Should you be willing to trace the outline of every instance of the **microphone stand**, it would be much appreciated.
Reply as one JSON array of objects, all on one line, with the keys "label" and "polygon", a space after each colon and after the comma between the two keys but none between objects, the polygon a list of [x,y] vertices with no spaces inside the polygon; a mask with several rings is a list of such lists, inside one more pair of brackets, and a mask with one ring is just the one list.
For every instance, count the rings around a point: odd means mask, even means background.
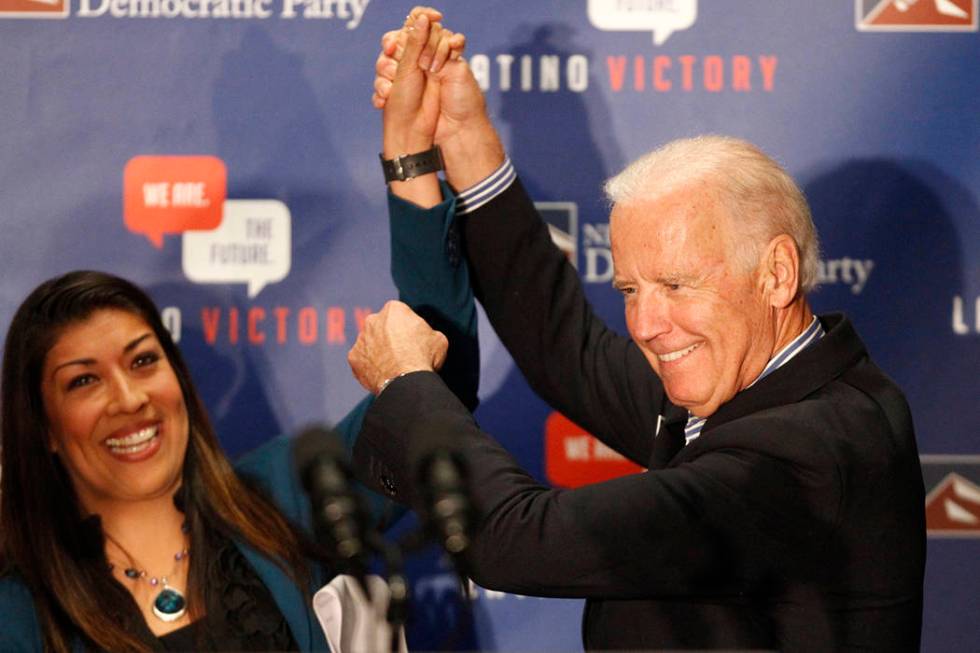
[{"label": "microphone stand", "polygon": [[389,588],[389,601],[386,613],[386,620],[390,628],[390,649],[392,653],[398,653],[399,649],[401,631],[407,620],[409,608],[409,587],[407,579],[404,574],[404,568],[402,552],[399,546],[386,540],[376,531],[370,531],[369,543],[374,551],[380,554],[385,564],[385,579]]}]

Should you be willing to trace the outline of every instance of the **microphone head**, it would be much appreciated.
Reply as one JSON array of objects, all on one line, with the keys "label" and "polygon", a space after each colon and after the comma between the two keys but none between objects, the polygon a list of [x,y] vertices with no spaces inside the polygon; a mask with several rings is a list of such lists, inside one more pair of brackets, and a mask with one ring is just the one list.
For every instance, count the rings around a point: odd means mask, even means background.
[{"label": "microphone head", "polygon": [[475,516],[468,485],[468,468],[459,448],[454,428],[434,428],[422,434],[416,432],[410,442],[407,455],[422,504],[418,509],[427,529],[449,553],[456,557],[468,548],[474,525]]},{"label": "microphone head", "polygon": [[301,480],[306,491],[310,491],[311,471],[316,468],[318,463],[327,462],[340,467],[347,471],[349,454],[344,444],[332,429],[324,425],[315,424],[304,428],[294,440],[292,449],[293,461],[298,476]]},{"label": "microphone head", "polygon": [[348,573],[359,579],[363,578],[369,552],[366,537],[370,527],[362,499],[354,490],[353,479],[347,460],[348,452],[342,441],[332,430],[320,425],[314,425],[304,429],[295,439],[293,446],[293,462],[311,504],[313,527],[316,543],[325,549],[332,562],[341,573]]}]

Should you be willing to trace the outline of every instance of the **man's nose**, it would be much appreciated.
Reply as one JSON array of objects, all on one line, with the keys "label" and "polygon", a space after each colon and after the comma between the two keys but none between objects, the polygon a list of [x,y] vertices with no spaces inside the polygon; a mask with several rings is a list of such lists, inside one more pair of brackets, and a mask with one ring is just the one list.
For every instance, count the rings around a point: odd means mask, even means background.
[{"label": "man's nose", "polygon": [[148,402],[148,395],[139,383],[120,372],[112,381],[112,394],[106,411],[111,415],[133,413],[137,412]]},{"label": "man's nose", "polygon": [[632,311],[632,315],[628,325],[632,336],[635,340],[643,342],[650,341],[670,331],[672,326],[669,314],[669,308],[662,299],[649,295],[645,297],[638,297]]}]

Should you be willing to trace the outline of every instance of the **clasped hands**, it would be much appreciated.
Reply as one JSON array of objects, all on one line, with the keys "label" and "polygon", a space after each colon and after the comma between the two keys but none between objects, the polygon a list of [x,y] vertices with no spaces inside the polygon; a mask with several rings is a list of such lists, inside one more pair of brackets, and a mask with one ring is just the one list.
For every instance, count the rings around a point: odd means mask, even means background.
[{"label": "clasped hands", "polygon": [[372,104],[383,111],[383,154],[386,160],[402,154],[411,154],[429,150],[434,144],[441,146],[448,184],[457,189],[466,189],[490,175],[504,161],[503,149],[487,113],[484,98],[479,86],[462,54],[466,43],[465,36],[447,29],[441,24],[442,13],[428,7],[415,7],[400,29],[388,32],[381,39],[382,48],[376,63]]}]

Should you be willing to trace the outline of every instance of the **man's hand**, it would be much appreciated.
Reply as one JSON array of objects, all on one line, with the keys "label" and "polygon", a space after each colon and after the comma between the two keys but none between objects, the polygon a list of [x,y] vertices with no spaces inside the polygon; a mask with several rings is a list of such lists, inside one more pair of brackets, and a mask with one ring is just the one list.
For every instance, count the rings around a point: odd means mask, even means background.
[{"label": "man's hand", "polygon": [[382,50],[376,63],[373,103],[375,107],[384,108],[385,155],[390,158],[389,148],[414,146],[401,152],[414,152],[436,143],[442,148],[448,181],[458,189],[465,189],[489,176],[504,160],[503,148],[486,112],[484,97],[468,65],[460,55],[466,38],[451,32],[432,20],[441,20],[441,13],[427,7],[415,7],[401,30],[387,33],[382,40]]},{"label": "man's hand", "polygon": [[415,7],[408,16],[401,30],[387,33],[382,39],[382,51],[376,64],[375,92],[371,102],[377,107],[384,107],[384,156],[390,158],[402,154],[424,151],[434,144],[440,108],[439,103],[440,90],[436,75],[448,60],[459,60],[465,45],[465,36],[446,29],[438,22],[442,13],[427,7]]},{"label": "man's hand", "polygon": [[[386,33],[382,38],[382,50],[377,59],[372,103],[376,108],[385,109],[386,139],[407,128],[409,118],[414,115],[417,135],[426,134],[434,143],[441,144],[470,121],[485,116],[485,103],[476,81],[462,57],[466,36],[446,29],[440,24],[441,13],[428,7],[415,7],[402,29]],[[423,85],[422,77],[436,83]]]},{"label": "man's hand", "polygon": [[348,354],[348,361],[355,377],[363,387],[374,394],[378,394],[387,382],[403,374],[416,371],[436,371],[442,367],[448,351],[448,340],[442,333],[435,331],[405,304],[397,301],[388,301],[380,312],[370,315],[365,319],[364,327],[355,344]]},{"label": "man's hand", "polygon": [[415,22],[420,16],[425,16],[430,27],[429,38],[418,59],[418,69],[432,73],[439,73],[446,62],[460,60],[466,43],[465,35],[445,29],[440,22],[442,13],[432,8],[416,6],[406,18],[402,28],[385,33],[381,39],[382,48],[375,65],[376,73],[372,103],[376,109],[383,109],[389,96],[399,63],[403,58],[409,34],[416,29]]}]

